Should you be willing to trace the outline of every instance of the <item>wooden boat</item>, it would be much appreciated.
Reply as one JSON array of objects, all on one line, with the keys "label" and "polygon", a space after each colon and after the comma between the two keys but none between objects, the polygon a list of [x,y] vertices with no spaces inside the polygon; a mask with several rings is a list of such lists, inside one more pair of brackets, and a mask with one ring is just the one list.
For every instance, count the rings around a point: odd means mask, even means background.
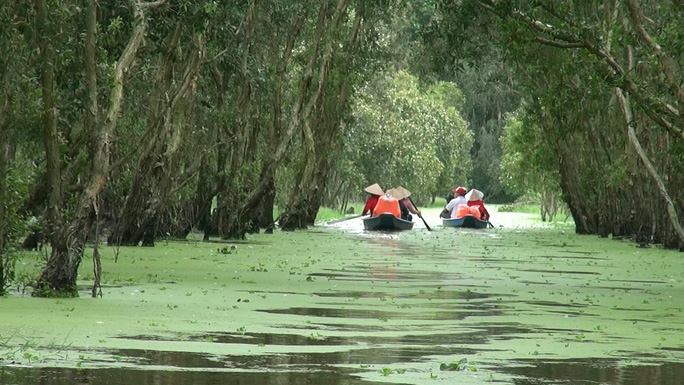
[{"label": "wooden boat", "polygon": [[409,230],[413,228],[414,222],[401,219],[397,218],[391,214],[382,214],[376,217],[363,218],[364,230]]},{"label": "wooden boat", "polygon": [[467,215],[461,218],[442,218],[442,223],[444,227],[460,227],[469,228],[486,229],[489,222],[478,219],[472,215]]}]

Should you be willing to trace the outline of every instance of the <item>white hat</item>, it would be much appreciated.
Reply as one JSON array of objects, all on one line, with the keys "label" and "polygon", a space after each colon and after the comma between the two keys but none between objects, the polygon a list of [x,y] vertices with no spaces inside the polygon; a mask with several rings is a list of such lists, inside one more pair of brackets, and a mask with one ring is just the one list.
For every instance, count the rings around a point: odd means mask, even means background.
[{"label": "white hat", "polygon": [[481,200],[484,196],[484,194],[480,191],[476,189],[471,189],[465,196],[466,200],[469,201],[476,201]]},{"label": "white hat", "polygon": [[402,200],[402,199],[406,198],[403,191],[399,188],[394,188],[389,190],[388,189],[387,193],[398,200]]},{"label": "white hat", "polygon": [[382,189],[377,182],[374,184],[369,186],[364,189],[364,191],[368,192],[369,194],[376,195],[384,195],[384,193]]}]

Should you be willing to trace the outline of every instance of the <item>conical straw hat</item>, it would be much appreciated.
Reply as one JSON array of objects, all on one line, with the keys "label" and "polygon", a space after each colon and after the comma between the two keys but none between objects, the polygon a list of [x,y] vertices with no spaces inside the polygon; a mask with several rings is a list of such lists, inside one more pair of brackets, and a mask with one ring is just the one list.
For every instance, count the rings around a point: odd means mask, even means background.
[{"label": "conical straw hat", "polygon": [[384,195],[384,193],[382,189],[379,185],[380,184],[375,183],[375,184],[369,186],[364,189],[364,191],[368,192],[369,194],[376,195]]},{"label": "conical straw hat", "polygon": [[411,192],[405,188],[401,186],[396,187],[396,189],[401,191],[403,195],[403,198],[409,198],[407,197],[411,196]]},{"label": "conical straw hat", "polygon": [[405,197],[403,194],[403,192],[397,188],[393,188],[389,190],[388,189],[387,193],[398,200],[404,199]]},{"label": "conical straw hat", "polygon": [[484,196],[484,194],[480,191],[476,189],[471,189],[465,196],[466,200],[469,201],[474,201],[481,200]]}]

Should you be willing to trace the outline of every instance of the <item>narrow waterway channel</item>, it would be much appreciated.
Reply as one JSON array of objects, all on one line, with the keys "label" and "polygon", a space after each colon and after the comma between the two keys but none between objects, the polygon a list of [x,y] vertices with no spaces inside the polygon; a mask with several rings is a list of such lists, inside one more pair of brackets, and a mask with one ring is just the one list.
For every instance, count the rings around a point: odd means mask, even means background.
[{"label": "narrow waterway channel", "polygon": [[484,230],[442,228],[434,212],[427,215],[432,232],[418,220],[412,232],[365,232],[359,218],[305,231],[255,235],[241,243],[167,242],[152,249],[130,248],[120,250],[117,264],[105,258],[106,282],[103,299],[88,299],[88,266],[83,267],[83,296],[77,299],[42,300],[18,293],[0,300],[0,384],[114,384],[141,385],[164,384],[526,384],[680,384],[684,374],[684,274],[680,253],[653,248],[642,249],[629,242],[574,235],[571,227],[544,227],[524,216],[501,213],[494,217],[497,228]]}]

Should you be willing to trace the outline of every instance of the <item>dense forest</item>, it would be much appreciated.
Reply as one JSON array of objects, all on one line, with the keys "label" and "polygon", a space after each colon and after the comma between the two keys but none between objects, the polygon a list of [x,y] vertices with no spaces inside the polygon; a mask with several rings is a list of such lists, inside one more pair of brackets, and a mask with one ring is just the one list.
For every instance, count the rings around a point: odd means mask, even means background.
[{"label": "dense forest", "polygon": [[436,0],[285,0],[230,2],[211,1],[13,0],[0,5],[0,292],[12,281],[16,249],[50,244],[49,258],[35,285],[34,296],[76,295],[76,275],[87,246],[98,260],[98,244],[152,246],[159,236],[185,237],[192,231],[204,232],[204,237],[239,238],[264,228],[299,229],[312,225],[321,206],[339,208],[363,198],[363,187],[372,183],[408,186],[419,206],[447,194],[454,185],[475,186],[485,192],[489,202],[512,202],[519,198],[540,203],[545,220],[565,208],[572,216],[578,233],[632,238],[638,243],[684,249],[684,70],[684,1],[590,0],[560,2],[485,0],[440,1]]}]

